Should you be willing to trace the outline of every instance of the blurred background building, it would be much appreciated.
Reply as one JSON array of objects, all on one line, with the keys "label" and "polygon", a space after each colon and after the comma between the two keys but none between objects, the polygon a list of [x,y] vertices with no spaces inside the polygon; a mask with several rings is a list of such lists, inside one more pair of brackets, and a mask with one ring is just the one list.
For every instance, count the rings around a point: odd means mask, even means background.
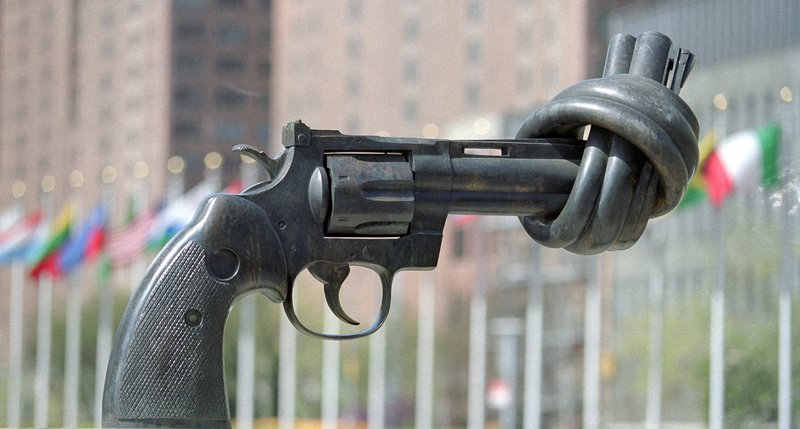
[{"label": "blurred background building", "polygon": [[202,180],[204,155],[215,150],[224,155],[223,180],[227,183],[239,176],[239,158],[229,151],[233,145],[244,142],[263,146],[267,141],[271,53],[269,1],[182,0],[158,2],[128,0],[111,2],[93,0],[48,2],[11,1],[2,3],[2,105],[0,109],[2,144],[0,187],[5,190],[0,200],[6,205],[23,192],[29,205],[36,205],[43,186],[57,195],[53,202],[57,208],[79,182],[87,204],[99,200],[104,167],[120,214],[132,198],[153,202],[164,197],[167,180],[167,159],[179,155],[184,161],[185,187],[190,187]]}]

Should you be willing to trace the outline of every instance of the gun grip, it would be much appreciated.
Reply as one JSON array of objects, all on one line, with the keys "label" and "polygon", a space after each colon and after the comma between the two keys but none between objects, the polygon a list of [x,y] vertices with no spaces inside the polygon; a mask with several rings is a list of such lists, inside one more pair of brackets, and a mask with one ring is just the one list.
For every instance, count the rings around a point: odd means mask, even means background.
[{"label": "gun grip", "polygon": [[222,358],[222,346],[224,327],[230,309],[237,297],[259,288],[274,301],[283,301],[286,293],[286,267],[278,238],[263,212],[254,204],[239,196],[216,195],[209,198],[198,211],[192,223],[170,242],[154,261],[128,305],[116,335],[106,379],[103,411],[105,427],[145,426],[192,427],[230,427]]}]

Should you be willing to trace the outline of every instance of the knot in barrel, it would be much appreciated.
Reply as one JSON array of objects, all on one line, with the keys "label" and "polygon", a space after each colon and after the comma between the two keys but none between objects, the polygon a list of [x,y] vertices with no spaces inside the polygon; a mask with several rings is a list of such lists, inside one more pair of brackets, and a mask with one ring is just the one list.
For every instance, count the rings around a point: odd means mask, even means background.
[{"label": "knot in barrel", "polygon": [[531,114],[524,122],[515,138],[560,137],[573,137],[589,126],[590,130],[576,179],[564,208],[555,217],[535,216],[521,217],[522,224],[532,238],[545,246],[563,248],[579,254],[589,254],[628,248],[641,236],[649,219],[665,214],[677,206],[698,164],[698,125],[696,117],[688,106],[677,94],[685,75],[676,75],[681,57],[671,57],[671,40],[658,33],[644,33],[637,38],[627,35],[618,35],[611,41],[603,77],[584,81],[568,88]]}]

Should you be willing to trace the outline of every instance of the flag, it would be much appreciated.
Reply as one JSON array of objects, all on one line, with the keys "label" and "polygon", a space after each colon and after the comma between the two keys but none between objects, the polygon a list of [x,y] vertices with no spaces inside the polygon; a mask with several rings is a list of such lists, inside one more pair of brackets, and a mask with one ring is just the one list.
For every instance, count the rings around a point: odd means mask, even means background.
[{"label": "flag", "polygon": [[755,130],[749,130],[732,135],[722,140],[707,160],[703,173],[707,186],[709,198],[714,205],[719,207],[734,190],[743,186],[760,184],[765,187],[777,186],[779,182],[778,159],[780,132],[780,128],[774,124]]},{"label": "flag", "polygon": [[92,211],[80,231],[69,238],[59,255],[56,266],[57,270],[56,274],[59,275],[69,274],[73,269],[83,262],[93,260],[101,250],[105,235],[105,226],[107,215],[106,207],[99,203]]},{"label": "flag", "polygon": [[0,231],[4,231],[20,221],[24,215],[23,211],[19,205],[15,205],[15,206],[7,210],[0,215]]},{"label": "flag", "polygon": [[160,213],[149,235],[147,248],[152,249],[159,249],[164,246],[167,242],[190,222],[201,202],[208,196],[216,191],[213,186],[209,181],[203,181],[186,193],[168,204]]},{"label": "flag", "polygon": [[710,132],[702,138],[698,144],[699,154],[699,158],[697,172],[688,183],[686,192],[683,197],[678,207],[683,208],[687,207],[705,199],[708,197],[705,180],[701,173],[710,155],[713,151],[716,143],[716,135],[712,132]]},{"label": "flag", "polygon": [[472,222],[479,217],[476,215],[453,215],[448,218],[451,220],[451,224],[456,227],[462,227]]},{"label": "flag", "polygon": [[238,194],[242,192],[243,190],[243,183],[241,179],[237,179],[233,181],[230,184],[222,190],[222,193],[229,194]]},{"label": "flag", "polygon": [[133,223],[122,229],[112,231],[108,234],[106,242],[106,248],[112,263],[117,266],[127,264],[132,262],[146,250],[149,233],[155,222],[157,214],[157,210],[147,210],[134,219]]},{"label": "flag", "polygon": [[37,230],[42,222],[42,215],[40,211],[35,211],[19,221],[0,232],[0,264],[5,264],[24,257],[28,252],[31,245],[34,241],[35,234]]},{"label": "flag", "polygon": [[71,203],[67,203],[59,214],[49,226],[44,240],[41,241],[31,254],[30,263],[31,267],[30,274],[33,277],[38,279],[43,273],[49,273],[54,276],[57,272],[56,263],[58,253],[69,236],[75,206]]}]

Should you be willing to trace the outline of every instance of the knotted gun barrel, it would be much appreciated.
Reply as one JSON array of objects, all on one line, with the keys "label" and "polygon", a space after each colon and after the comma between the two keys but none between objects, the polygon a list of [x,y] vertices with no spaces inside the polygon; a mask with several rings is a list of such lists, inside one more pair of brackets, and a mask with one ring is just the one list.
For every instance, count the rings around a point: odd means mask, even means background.
[{"label": "knotted gun barrel", "polygon": [[525,121],[517,134],[517,138],[568,136],[587,125],[592,127],[574,186],[564,208],[555,216],[527,216],[521,218],[524,228],[538,242],[549,247],[563,247],[576,253],[589,254],[611,249],[623,249],[632,245],[641,235],[649,218],[666,213],[678,204],[688,182],[697,167],[698,153],[697,145],[698,123],[692,111],[677,95],[692,66],[693,54],[679,48],[673,56],[671,40],[660,33],[644,33],[638,39],[628,35],[619,35],[613,38],[609,48],[603,77],[579,83],[561,92],[549,103],[532,113]]}]

